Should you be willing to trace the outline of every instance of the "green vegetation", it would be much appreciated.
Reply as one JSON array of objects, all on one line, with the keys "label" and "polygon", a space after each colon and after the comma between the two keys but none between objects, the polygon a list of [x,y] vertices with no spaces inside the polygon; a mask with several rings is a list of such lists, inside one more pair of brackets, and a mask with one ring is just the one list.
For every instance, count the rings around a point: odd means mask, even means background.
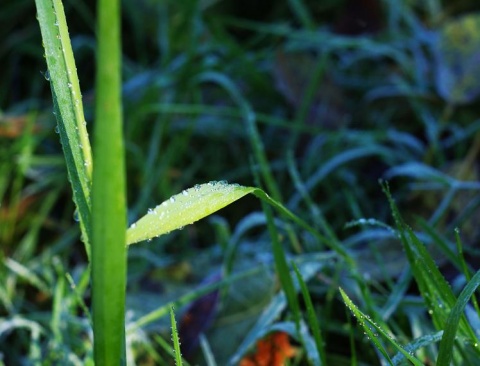
[{"label": "green vegetation", "polygon": [[[122,1],[122,46],[118,45],[117,2],[100,1],[98,10],[84,2],[50,0],[20,1],[8,1],[0,13],[4,24],[0,63],[6,76],[0,83],[0,242],[2,246],[0,277],[0,365],[257,365],[261,352],[275,354],[288,365],[475,365],[480,357],[480,310],[475,295],[480,282],[478,242],[480,210],[478,159],[480,148],[479,96],[480,8],[467,0],[450,7],[437,0],[427,2],[365,1],[361,10],[351,2],[293,0],[256,6],[228,1]],[[20,32],[13,27],[20,20],[26,24]]]}]

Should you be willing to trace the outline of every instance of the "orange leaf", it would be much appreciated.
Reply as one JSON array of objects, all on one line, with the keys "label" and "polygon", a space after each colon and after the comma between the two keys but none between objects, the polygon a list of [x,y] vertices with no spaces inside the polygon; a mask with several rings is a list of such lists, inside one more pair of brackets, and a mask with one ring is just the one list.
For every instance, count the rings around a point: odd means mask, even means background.
[{"label": "orange leaf", "polygon": [[257,350],[253,355],[247,356],[240,361],[239,366],[283,366],[286,360],[293,357],[296,353],[296,349],[290,344],[288,334],[284,332],[273,332],[263,339],[257,342]]}]

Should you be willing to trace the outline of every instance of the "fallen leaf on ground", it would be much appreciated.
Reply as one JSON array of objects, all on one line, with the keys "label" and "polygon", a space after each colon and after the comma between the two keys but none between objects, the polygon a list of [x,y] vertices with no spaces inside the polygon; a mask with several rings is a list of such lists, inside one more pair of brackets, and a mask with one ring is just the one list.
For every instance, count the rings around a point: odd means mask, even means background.
[{"label": "fallen leaf on ground", "polygon": [[286,360],[295,356],[296,350],[290,343],[288,334],[284,332],[273,332],[263,339],[258,341],[256,352],[252,355],[244,357],[240,362],[238,366],[284,366]]}]

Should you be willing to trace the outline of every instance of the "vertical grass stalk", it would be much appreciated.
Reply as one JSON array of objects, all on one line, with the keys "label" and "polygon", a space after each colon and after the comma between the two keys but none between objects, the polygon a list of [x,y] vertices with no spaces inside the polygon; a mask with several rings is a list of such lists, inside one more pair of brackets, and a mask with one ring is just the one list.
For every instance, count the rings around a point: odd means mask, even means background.
[{"label": "vertical grass stalk", "polygon": [[93,303],[94,355],[96,366],[125,365],[125,333],[124,324],[126,280],[126,217],[124,149],[122,132],[121,83],[120,7],[119,0],[100,0],[98,4],[98,38],[95,121],[94,140],[94,165],[92,191],[92,281]]}]

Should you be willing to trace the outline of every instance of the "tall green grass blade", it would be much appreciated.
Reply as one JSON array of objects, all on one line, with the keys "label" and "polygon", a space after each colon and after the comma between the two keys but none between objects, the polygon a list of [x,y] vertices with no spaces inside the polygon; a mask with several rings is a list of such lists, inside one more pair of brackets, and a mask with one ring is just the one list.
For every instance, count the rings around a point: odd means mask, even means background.
[{"label": "tall green grass blade", "polygon": [[93,308],[94,354],[96,366],[125,365],[125,325],[126,259],[126,203],[124,150],[122,130],[121,83],[120,7],[120,2],[116,0],[101,0],[98,4],[98,45],[97,64],[95,125],[94,146],[95,151],[92,193],[92,286]]},{"label": "tall green grass blade", "polygon": [[309,326],[313,334],[316,348],[320,361],[320,365],[327,365],[326,358],[326,353],[323,338],[321,332],[320,325],[316,314],[314,308],[309,291],[305,282],[298,268],[294,262],[291,262],[296,275],[304,300],[307,312],[307,318]]},{"label": "tall green grass blade", "polygon": [[54,105],[54,109],[57,120],[59,133],[66,162],[67,169],[73,192],[73,198],[77,207],[83,239],[86,247],[87,254],[90,255],[90,222],[91,206],[90,197],[92,166],[91,150],[83,110],[82,98],[64,12],[62,2],[58,0],[36,0],[37,15],[40,26],[48,69],[46,76],[50,82]]},{"label": "tall green grass blade", "polygon": [[407,358],[411,362],[416,366],[421,366],[424,364],[409,353],[400,345],[386,332],[374,322],[370,318],[369,316],[362,313],[350,299],[344,291],[340,288],[340,292],[344,302],[356,318],[364,330],[366,335],[372,342],[377,349],[385,358],[390,365],[394,365],[379,338],[379,334],[383,336],[390,344]]},{"label": "tall green grass blade", "polygon": [[172,333],[172,339],[174,347],[175,361],[176,366],[182,366],[183,364],[181,354],[180,346],[180,342],[177,329],[173,305],[170,309],[170,317]]},{"label": "tall green grass blade", "polygon": [[270,235],[276,271],[280,280],[281,286],[286,296],[295,323],[297,335],[301,338],[300,327],[301,315],[297,297],[293,282],[287,262],[285,252],[278,238],[279,236],[275,226],[271,209],[265,202],[262,202],[262,207],[267,219],[267,224]]},{"label": "tall green grass blade", "polygon": [[[437,366],[446,366],[450,365],[453,355],[453,349],[456,335],[460,322],[462,316],[463,316],[465,307],[477,288],[480,286],[480,271],[478,271],[467,284],[460,294],[457,301],[451,310],[446,323],[443,336],[440,343],[439,352],[437,360]],[[478,356],[480,357],[479,341],[474,334],[464,334],[462,335],[467,336],[474,346],[477,351]]]}]

